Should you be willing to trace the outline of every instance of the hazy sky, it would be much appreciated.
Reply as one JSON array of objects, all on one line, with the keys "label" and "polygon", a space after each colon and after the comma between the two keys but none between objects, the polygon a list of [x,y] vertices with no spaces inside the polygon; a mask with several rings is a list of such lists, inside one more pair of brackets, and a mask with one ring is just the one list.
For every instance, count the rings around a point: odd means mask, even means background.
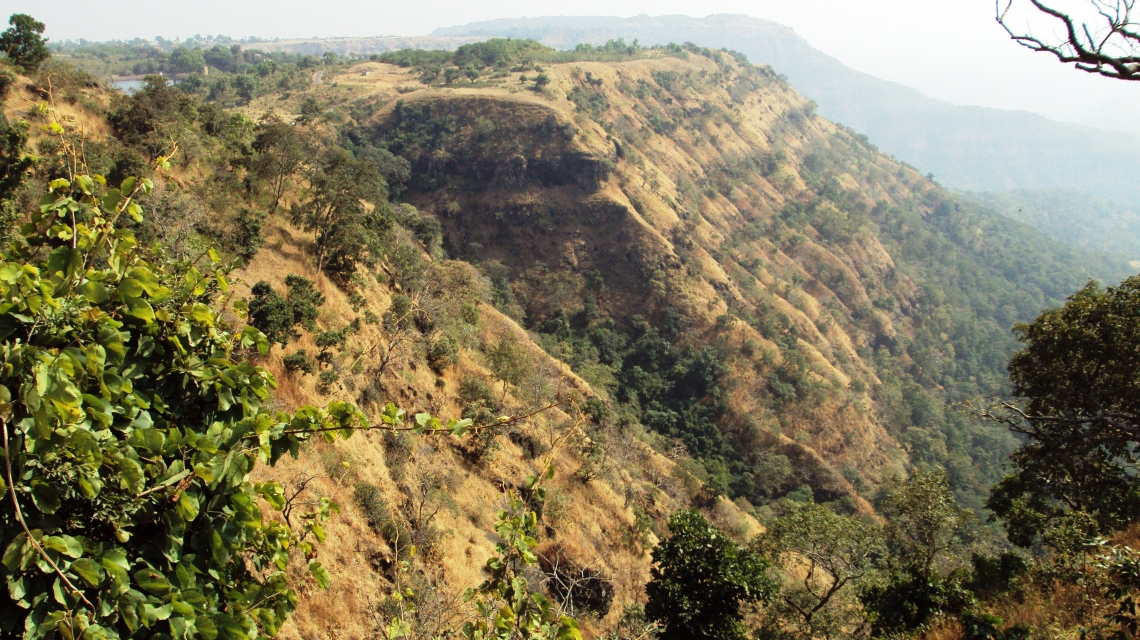
[{"label": "hazy sky", "polygon": [[[484,19],[550,15],[637,15],[741,13],[789,25],[816,47],[856,69],[915,87],[927,95],[956,103],[1033,111],[1052,118],[1140,134],[1140,84],[1097,78],[1063,66],[1011,43],[994,20],[994,0],[598,0],[555,2],[512,0],[420,0],[416,2],[381,0],[212,0],[153,2],[123,0],[0,0],[0,13],[27,12],[48,23],[49,38],[95,40],[191,36],[195,34],[272,37],[423,35],[435,28]],[[1055,0],[1060,5],[1087,5],[1087,0]]]}]

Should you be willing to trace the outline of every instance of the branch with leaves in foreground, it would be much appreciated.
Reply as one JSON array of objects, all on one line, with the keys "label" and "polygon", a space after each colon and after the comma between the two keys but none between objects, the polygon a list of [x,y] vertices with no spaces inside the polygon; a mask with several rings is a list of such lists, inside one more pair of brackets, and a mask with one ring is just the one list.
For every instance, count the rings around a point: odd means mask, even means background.
[{"label": "branch with leaves in foreground", "polygon": [[[264,336],[252,327],[238,332],[227,326],[219,311],[228,292],[227,267],[212,250],[197,263],[168,267],[146,261],[130,232],[114,224],[124,213],[138,222],[143,212],[134,199],[153,190],[151,181],[131,178],[111,188],[101,176],[76,175],[73,180],[56,179],[15,241],[0,254],[0,419],[5,442],[0,534],[5,592],[0,598],[0,631],[25,637],[107,638],[154,634],[235,638],[273,635],[296,607],[297,599],[285,576],[291,557],[313,558],[313,544],[325,538],[319,522],[299,533],[261,509],[282,510],[283,489],[275,483],[250,484],[247,477],[257,463],[272,464],[317,432],[330,441],[366,424],[364,416],[350,404],[334,402],[325,408],[305,407],[295,413],[270,412],[262,406],[275,384],[270,373],[237,357],[239,350],[269,348]],[[313,559],[308,567],[317,584],[327,585],[329,573]]]},{"label": "branch with leaves in foreground", "polygon": [[[153,189],[151,181],[129,178],[114,188],[98,175],[55,180],[12,245],[0,251],[0,424],[4,439],[4,472],[0,478],[0,576],[8,586],[0,595],[0,633],[6,637],[118,638],[152,636],[240,639],[273,636],[296,608],[298,598],[286,575],[290,562],[303,558],[316,585],[327,587],[331,575],[315,558],[314,544],[325,541],[326,507],[306,515],[304,528],[294,531],[280,514],[286,507],[285,491],[278,482],[252,483],[247,479],[257,464],[274,464],[286,454],[296,457],[303,442],[317,435],[330,442],[373,427],[354,405],[336,401],[323,408],[306,406],[293,413],[268,411],[264,404],[276,383],[269,372],[239,357],[246,350],[269,351],[265,335],[251,326],[237,332],[222,316],[230,269],[212,249],[195,262],[170,266],[148,262],[130,231],[114,224],[124,213],[139,222],[143,211],[134,198]],[[486,426],[417,415],[409,426],[402,411],[390,405],[381,418],[384,429],[457,435]],[[577,638],[572,621],[559,620],[552,627],[562,638]],[[501,419],[506,424],[526,416]],[[549,627],[545,611],[538,617]]]},{"label": "branch with leaves in foreground", "polygon": [[[462,633],[469,640],[582,640],[576,620],[557,611],[543,594],[531,590],[522,571],[536,564],[538,559],[533,550],[537,545],[535,538],[538,522],[537,513],[523,497],[512,491],[509,495],[508,508],[500,510],[495,529],[501,540],[496,547],[498,554],[487,561],[486,568],[490,576],[482,585],[465,593],[465,598],[475,603],[479,618],[464,625]],[[586,421],[578,406],[573,404],[577,422],[559,437],[544,461],[542,472],[527,478],[526,488],[529,499],[539,502],[545,500],[545,489],[541,486],[544,480],[552,479],[555,472],[553,461],[568,440]]]}]

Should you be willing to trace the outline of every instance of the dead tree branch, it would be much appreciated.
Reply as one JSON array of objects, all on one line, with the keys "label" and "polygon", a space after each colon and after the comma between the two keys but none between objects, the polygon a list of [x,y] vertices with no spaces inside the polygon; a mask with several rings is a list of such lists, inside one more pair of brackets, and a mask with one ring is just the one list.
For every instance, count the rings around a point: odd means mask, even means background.
[{"label": "dead tree branch", "polygon": [[1088,0],[1098,16],[1091,24],[1045,4],[1040,0],[1024,0],[1051,24],[1062,27],[1064,33],[1046,37],[1035,35],[1028,24],[1023,28],[1015,27],[1013,23],[1016,12],[1010,13],[1021,0],[996,0],[996,20],[1014,41],[1033,51],[1049,53],[1065,64],[1072,64],[1079,70],[1119,80],[1140,81],[1140,25],[1134,21],[1132,14],[1137,0]]}]

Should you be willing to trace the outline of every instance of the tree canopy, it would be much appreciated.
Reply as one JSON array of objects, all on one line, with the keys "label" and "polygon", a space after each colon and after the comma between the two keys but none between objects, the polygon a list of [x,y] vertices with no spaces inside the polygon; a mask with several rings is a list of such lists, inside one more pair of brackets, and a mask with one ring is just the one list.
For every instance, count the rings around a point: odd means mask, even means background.
[{"label": "tree canopy", "polygon": [[[116,188],[104,188],[102,177],[82,175],[55,181],[18,239],[0,255],[0,427],[3,433],[5,475],[0,484],[6,498],[0,507],[0,544],[4,549],[1,573],[9,586],[0,602],[0,625],[7,634],[21,627],[25,637],[125,637],[154,633],[242,638],[273,634],[297,604],[285,571],[291,559],[325,537],[320,522],[331,507],[327,502],[293,521],[264,518],[259,503],[278,511],[284,507],[283,488],[275,482],[252,484],[246,478],[256,463],[272,464],[319,429],[327,436],[348,435],[365,420],[351,404],[333,403],[326,410],[308,406],[292,414],[268,411],[263,405],[275,383],[272,375],[241,357],[243,351],[268,349],[266,338],[252,326],[236,333],[221,316],[227,269],[211,251],[208,264],[178,264],[171,268],[147,261],[129,231],[116,225],[121,216],[142,219],[137,197],[153,188],[151,181],[129,178]],[[328,573],[314,559],[308,566],[320,585],[328,582]]]},{"label": "tree canopy", "polygon": [[11,14],[9,21],[10,27],[0,34],[0,49],[12,63],[28,72],[34,72],[50,55],[46,45],[46,41],[41,35],[45,29],[45,25],[26,14]]},{"label": "tree canopy", "polygon": [[668,522],[670,536],[653,551],[654,566],[651,572],[652,578],[646,587],[648,602],[645,611],[647,617],[663,626],[661,640],[699,639],[716,640],[735,640],[745,638],[741,608],[742,603],[768,600],[777,587],[765,573],[770,564],[755,551],[740,547],[695,510],[684,510],[673,515]]},{"label": "tree canopy", "polygon": [[1021,403],[1008,403],[995,415],[1025,437],[1027,442],[1010,457],[1015,471],[1004,478],[991,495],[989,507],[1006,522],[1012,541],[1026,546],[1068,513],[1078,511],[1088,513],[1102,531],[1108,532],[1140,519],[1140,481],[1136,474],[1136,448],[1140,440],[1140,352],[1140,277],[1130,278],[1117,287],[1102,288],[1092,283],[1071,297],[1063,307],[1044,312],[1034,322],[1017,327],[1017,333],[1026,346],[1011,358],[1009,369],[1014,394]]},{"label": "tree canopy", "polygon": [[307,198],[292,209],[293,219],[305,229],[315,231],[315,257],[318,268],[343,281],[348,279],[355,271],[355,265],[367,256],[376,239],[376,233],[391,226],[391,220],[384,214],[387,197],[386,184],[376,165],[366,160],[356,158],[348,151],[339,147],[329,147],[307,168],[306,175],[309,185]]}]

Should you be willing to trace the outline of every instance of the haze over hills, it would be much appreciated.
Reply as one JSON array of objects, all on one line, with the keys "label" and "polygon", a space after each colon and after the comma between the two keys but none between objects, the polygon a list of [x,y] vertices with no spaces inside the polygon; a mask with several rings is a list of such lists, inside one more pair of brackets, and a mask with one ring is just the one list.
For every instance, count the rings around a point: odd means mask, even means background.
[{"label": "haze over hills", "polygon": [[244,44],[245,48],[267,52],[284,52],[309,55],[320,55],[327,51],[332,51],[341,56],[361,55],[406,49],[439,49],[451,51],[464,44],[485,39],[477,36],[445,37],[421,36],[379,36],[368,38],[354,37],[319,39],[285,39]]},{"label": "haze over hills", "polygon": [[1140,257],[1140,207],[1098,198],[1082,191],[1059,188],[1034,190],[1019,189],[1001,193],[966,192],[961,195],[1001,214],[1030,225],[1057,240],[1073,247],[1120,254],[1134,260]]},{"label": "haze over hills", "polygon": [[791,29],[769,21],[738,15],[715,15],[700,19],[683,16],[641,16],[625,19],[610,17],[549,17],[495,20],[439,29],[430,35],[533,38],[556,48],[571,48],[579,42],[600,44],[611,38],[637,39],[647,45],[689,41],[705,46],[729,48],[746,54],[755,63],[773,65],[801,93],[817,101],[821,115],[866,134],[874,144],[951,187],[979,191],[1064,187],[1088,190],[1103,198],[1140,201],[1140,190],[1131,171],[1140,157],[1140,139],[1050,120],[1031,113],[970,106],[959,106],[926,97],[911,88],[851,69],[813,47]]}]

